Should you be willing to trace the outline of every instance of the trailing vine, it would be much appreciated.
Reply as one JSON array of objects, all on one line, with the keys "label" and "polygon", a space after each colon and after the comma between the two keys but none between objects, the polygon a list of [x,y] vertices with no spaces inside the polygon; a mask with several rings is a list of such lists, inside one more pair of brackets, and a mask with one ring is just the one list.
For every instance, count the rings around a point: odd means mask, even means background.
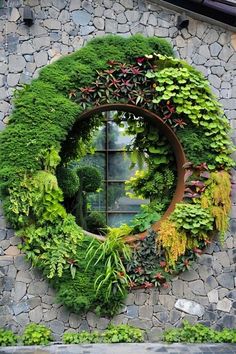
[{"label": "trailing vine", "polygon": [[[138,35],[128,38],[110,36],[95,39],[74,54],[59,60],[41,71],[38,79],[16,92],[13,111],[8,126],[0,135],[0,191],[6,216],[23,240],[22,249],[35,266],[40,267],[56,288],[59,300],[76,312],[93,310],[100,314],[115,315],[129,288],[140,286],[147,288],[154,286],[167,286],[170,276],[188,268],[205,246],[211,241],[213,234],[219,232],[221,241],[227,228],[230,205],[230,176],[228,171],[234,164],[229,154],[234,150],[228,137],[229,126],[221,107],[212,93],[206,80],[200,73],[185,62],[172,57],[173,53],[170,44],[163,39],[142,37]],[[131,248],[127,243],[127,236],[144,231],[161,218],[174,194],[176,182],[176,161],[170,144],[157,128],[146,119],[127,112],[122,116],[118,114],[115,119],[117,125],[126,123],[126,133],[135,137],[127,149],[131,155],[132,164],[139,164],[139,170],[126,184],[130,197],[150,198],[150,204],[143,206],[140,214],[128,225],[109,230],[103,242],[96,240],[91,245],[87,233],[79,226],[93,225],[93,229],[99,230],[99,224],[104,229],[104,222],[87,210],[86,201],[87,193],[93,192],[100,187],[101,179],[98,172],[79,163],[88,152],[93,152],[91,141],[94,133],[103,123],[101,115],[95,115],[87,121],[79,118],[83,111],[107,103],[125,103],[144,108],[159,115],[165,124],[170,126],[181,142],[187,157],[184,200],[176,206],[169,218],[160,221],[158,233],[151,231]],[[77,121],[77,129],[72,129]],[[148,167],[143,172],[142,166]]]}]

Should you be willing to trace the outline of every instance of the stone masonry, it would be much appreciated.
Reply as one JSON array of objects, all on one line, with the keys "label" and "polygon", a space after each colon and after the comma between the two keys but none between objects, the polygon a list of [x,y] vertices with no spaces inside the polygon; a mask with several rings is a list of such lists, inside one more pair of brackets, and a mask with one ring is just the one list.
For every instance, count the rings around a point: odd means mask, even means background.
[{"label": "stone masonry", "polygon": [[[177,13],[158,6],[155,1],[135,0],[94,0],[32,0],[28,1],[35,14],[35,24],[31,27],[25,26],[22,19],[23,8],[22,0],[8,0],[6,5],[3,0],[0,10],[0,130],[5,129],[12,106],[11,99],[15,89],[37,77],[40,68],[80,48],[91,38],[111,33],[127,36],[137,33],[141,33],[146,36],[157,36],[168,39],[173,45],[176,55],[186,60],[200,70],[208,79],[213,90],[223,105],[233,130],[236,126],[236,34],[221,28],[189,18],[189,27],[179,32],[175,26]],[[236,202],[236,173],[232,171],[232,202],[231,225],[223,248],[216,243],[212,244],[191,270],[173,279],[168,289],[154,290],[138,290],[130,293],[119,315],[112,319],[98,318],[91,312],[81,316],[71,313],[55,301],[55,294],[41,274],[27,263],[17,247],[19,240],[6,222],[0,209],[0,326],[6,326],[20,332],[25,325],[30,322],[43,323],[52,328],[56,341],[63,332],[94,329],[103,330],[110,323],[127,323],[147,330],[149,341],[158,340],[163,329],[173,326],[179,326],[182,320],[186,319],[193,323],[198,322],[218,328],[236,326]],[[236,143],[236,132],[232,131],[232,139]]]}]

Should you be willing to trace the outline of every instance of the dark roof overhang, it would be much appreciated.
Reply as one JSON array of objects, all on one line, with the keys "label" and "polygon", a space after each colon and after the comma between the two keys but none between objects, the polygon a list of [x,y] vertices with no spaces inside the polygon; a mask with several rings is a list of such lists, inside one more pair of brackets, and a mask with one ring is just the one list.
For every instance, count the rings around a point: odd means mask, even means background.
[{"label": "dark roof overhang", "polygon": [[163,6],[169,7],[178,12],[183,12],[184,10],[186,14],[197,19],[206,21],[214,23],[220,25],[221,23],[225,27],[230,30],[235,31],[236,25],[236,0],[151,0],[154,2],[158,3]]}]

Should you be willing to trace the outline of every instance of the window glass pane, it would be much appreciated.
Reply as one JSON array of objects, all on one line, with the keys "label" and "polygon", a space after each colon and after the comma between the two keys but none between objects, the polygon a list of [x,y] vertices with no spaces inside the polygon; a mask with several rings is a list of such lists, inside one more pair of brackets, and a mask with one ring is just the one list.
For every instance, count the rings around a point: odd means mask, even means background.
[{"label": "window glass pane", "polygon": [[126,152],[110,152],[108,156],[108,180],[126,180],[133,176],[135,172],[138,168],[137,166],[131,169],[130,168],[131,163],[130,154]]},{"label": "window glass pane", "polygon": [[100,188],[99,192],[93,193],[89,193],[87,199],[88,205],[88,209],[92,211],[106,211],[106,199],[105,188],[105,184],[102,184],[104,185]]},{"label": "window glass pane", "polygon": [[105,150],[106,148],[106,126],[104,125],[100,127],[99,127],[97,131],[95,132],[92,140],[92,144],[96,150]]},{"label": "window glass pane", "polygon": [[135,212],[139,212],[140,210],[140,205],[142,204],[146,204],[150,201],[146,200],[140,199],[133,199],[129,198],[126,194],[125,187],[124,183],[108,183],[108,211],[120,211]]},{"label": "window glass pane", "polygon": [[95,154],[89,154],[84,157],[80,160],[80,164],[84,164],[92,166],[97,168],[100,173],[102,177],[102,180],[105,180],[105,174],[106,160],[105,151],[104,153],[102,152],[98,153],[98,152],[93,153]]},{"label": "window glass pane", "polygon": [[132,137],[124,133],[126,123],[124,122],[121,124],[124,126],[120,127],[115,123],[113,122],[108,122],[108,149],[121,149],[125,150],[126,146],[131,143]]},{"label": "window glass pane", "polygon": [[133,214],[108,214],[108,225],[112,227],[119,227],[120,225],[125,223],[126,224],[131,222],[135,215]]}]

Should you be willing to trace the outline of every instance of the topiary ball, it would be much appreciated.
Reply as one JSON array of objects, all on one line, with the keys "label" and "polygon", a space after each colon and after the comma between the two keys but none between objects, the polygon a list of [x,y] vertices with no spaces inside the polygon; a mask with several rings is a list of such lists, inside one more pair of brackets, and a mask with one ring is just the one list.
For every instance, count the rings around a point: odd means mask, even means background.
[{"label": "topiary ball", "polygon": [[57,178],[59,187],[61,188],[65,197],[73,197],[76,193],[78,190],[80,186],[80,180],[75,170],[61,166],[57,169]]},{"label": "topiary ball", "polygon": [[83,191],[88,193],[90,192],[94,192],[101,186],[102,178],[97,168],[87,165],[83,165],[85,166],[81,166],[76,169],[76,172],[79,177],[81,185],[81,187]]}]

